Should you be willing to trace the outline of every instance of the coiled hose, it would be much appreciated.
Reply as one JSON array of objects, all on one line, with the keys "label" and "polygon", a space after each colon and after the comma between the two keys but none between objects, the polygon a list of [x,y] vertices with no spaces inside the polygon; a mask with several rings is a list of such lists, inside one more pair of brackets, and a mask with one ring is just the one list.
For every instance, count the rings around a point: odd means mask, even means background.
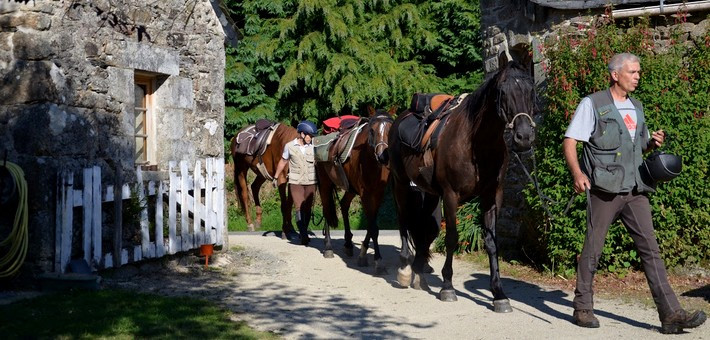
[{"label": "coiled hose", "polygon": [[14,276],[19,270],[26,257],[28,248],[28,216],[27,193],[27,183],[24,177],[24,173],[19,166],[8,161],[5,166],[9,171],[15,183],[18,194],[18,203],[12,229],[8,237],[0,242],[0,250],[10,249],[9,251],[0,258],[0,278],[4,278]]}]

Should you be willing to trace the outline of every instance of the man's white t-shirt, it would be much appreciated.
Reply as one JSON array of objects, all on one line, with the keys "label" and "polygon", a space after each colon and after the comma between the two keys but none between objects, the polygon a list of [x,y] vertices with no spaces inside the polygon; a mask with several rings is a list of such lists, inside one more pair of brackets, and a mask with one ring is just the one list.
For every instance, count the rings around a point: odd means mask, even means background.
[{"label": "man's white t-shirt", "polygon": [[[585,97],[578,106],[564,136],[579,141],[588,142],[590,137],[594,133],[594,129],[596,125],[596,115],[594,111],[592,100],[588,97]],[[618,101],[614,100],[614,104],[619,111],[632,140],[634,140],[637,127],[637,115],[636,110],[631,100],[628,98],[624,101]]]},{"label": "man's white t-shirt", "polygon": [[289,146],[292,145],[296,145],[302,153],[304,156],[306,153],[307,148],[312,147],[313,147],[313,144],[310,144],[302,145],[298,142],[298,138],[297,138],[292,141],[288,143],[284,146],[284,149],[282,154],[282,158],[288,160],[290,157]]}]

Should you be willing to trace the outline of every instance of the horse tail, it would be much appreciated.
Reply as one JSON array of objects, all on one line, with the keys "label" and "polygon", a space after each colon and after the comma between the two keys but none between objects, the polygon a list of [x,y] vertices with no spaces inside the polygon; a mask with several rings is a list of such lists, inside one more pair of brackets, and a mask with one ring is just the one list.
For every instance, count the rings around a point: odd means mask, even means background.
[{"label": "horse tail", "polygon": [[[336,211],[337,194],[335,188],[332,184],[327,190],[324,196],[322,193],[321,198],[322,202],[325,198],[330,203],[323,206],[323,217],[329,227],[333,228],[337,228],[338,222]],[[327,198],[324,197],[327,195]]]}]

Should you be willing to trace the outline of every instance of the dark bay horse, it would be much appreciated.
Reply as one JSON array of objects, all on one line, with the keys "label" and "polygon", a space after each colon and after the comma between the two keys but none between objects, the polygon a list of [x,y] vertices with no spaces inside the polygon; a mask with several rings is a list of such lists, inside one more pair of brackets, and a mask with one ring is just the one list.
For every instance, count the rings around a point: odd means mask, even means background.
[{"label": "dark bay horse", "polygon": [[[369,108],[370,118],[357,137],[354,142],[350,157],[342,165],[348,183],[348,187],[340,201],[340,207],[344,222],[345,234],[345,251],[348,256],[353,256],[352,232],[350,228],[349,215],[350,205],[356,194],[360,196],[363,210],[367,219],[367,233],[359,254],[358,265],[367,267],[367,250],[371,238],[375,254],[376,273],[383,273],[385,268],[381,266],[381,256],[378,244],[378,237],[379,229],[376,223],[377,216],[389,178],[389,170],[386,165],[387,161],[388,134],[393,122],[391,115],[395,112],[396,106],[387,111],[379,111]],[[337,170],[332,162],[317,162],[316,166],[319,182],[319,191],[322,203],[324,218],[326,222],[324,231],[325,235],[325,245],[324,256],[328,258],[333,257],[333,251],[330,234],[330,228],[337,227],[338,223],[335,206],[336,183],[340,181],[337,177]]]},{"label": "dark bay horse", "polygon": [[[250,231],[260,228],[262,217],[262,211],[259,194],[262,184],[268,179],[261,174],[257,167],[261,159],[269,175],[273,177],[278,163],[281,158],[285,144],[294,140],[298,135],[296,129],[288,125],[280,124],[275,131],[270,143],[262,156],[247,155],[236,152],[235,137],[231,141],[231,155],[234,161],[235,190],[239,204],[244,213]],[[277,184],[280,198],[280,204],[282,216],[282,237],[286,237],[294,232],[291,215],[293,200],[287,193],[287,181],[286,176],[281,176]],[[256,209],[256,224],[252,219],[249,204],[247,181],[247,174],[250,169],[257,175],[251,186],[251,190]],[[287,173],[288,167],[284,171]]]},{"label": "dark bay horse", "polygon": [[[458,238],[456,222],[456,211],[458,206],[478,196],[483,216],[484,245],[489,257],[491,288],[496,312],[512,312],[510,304],[502,288],[498,264],[496,234],[496,219],[502,203],[502,186],[508,164],[509,156],[504,136],[505,129],[512,129],[513,149],[518,151],[529,150],[534,139],[534,124],[532,117],[536,101],[535,87],[529,71],[514,61],[502,65],[498,72],[484,82],[479,89],[465,97],[460,104],[452,110],[438,138],[438,144],[431,154],[433,167],[431,176],[423,176],[420,168],[425,166],[424,154],[413,150],[402,144],[398,129],[401,122],[409,113],[402,113],[391,128],[389,142],[390,163],[402,243],[398,281],[404,287],[429,289],[421,274],[431,255],[429,247],[437,235],[440,227],[430,218],[441,197],[443,204],[446,226],[446,259],[442,270],[443,282],[439,297],[443,301],[456,301],[456,295],[452,282],[452,259]],[[410,265],[409,236],[414,247],[414,258]],[[417,194],[410,188],[413,182],[425,195]]]}]

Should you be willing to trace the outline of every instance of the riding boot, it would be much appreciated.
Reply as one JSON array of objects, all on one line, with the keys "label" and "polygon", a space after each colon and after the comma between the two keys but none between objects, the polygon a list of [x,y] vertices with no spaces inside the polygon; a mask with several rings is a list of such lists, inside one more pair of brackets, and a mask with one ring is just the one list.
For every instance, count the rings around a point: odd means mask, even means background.
[{"label": "riding boot", "polygon": [[306,246],[309,244],[310,240],[308,234],[307,225],[304,219],[302,219],[302,216],[300,211],[296,211],[296,222],[299,232],[300,236],[301,244]]}]

